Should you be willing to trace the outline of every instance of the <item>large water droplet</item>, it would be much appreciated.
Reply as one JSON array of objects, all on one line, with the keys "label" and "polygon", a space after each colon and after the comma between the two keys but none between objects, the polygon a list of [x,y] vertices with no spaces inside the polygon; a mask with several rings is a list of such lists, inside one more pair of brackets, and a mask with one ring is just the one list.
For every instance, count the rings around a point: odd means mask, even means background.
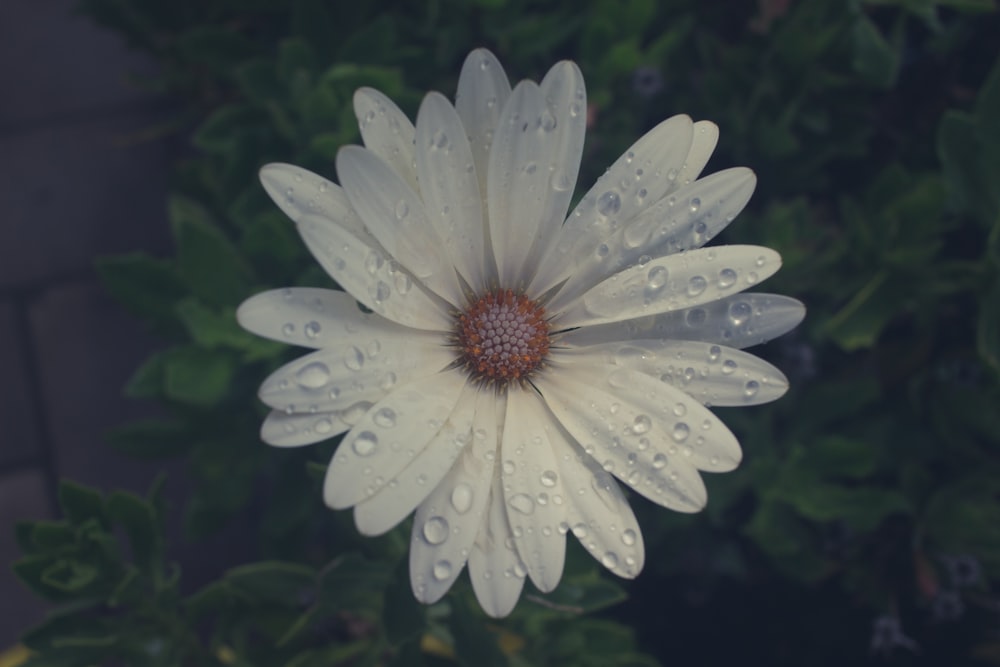
[{"label": "large water droplet", "polygon": [[393,428],[396,424],[396,414],[394,410],[388,407],[383,407],[377,411],[373,417],[373,422],[377,425],[383,428]]},{"label": "large water droplet", "polygon": [[453,490],[450,498],[452,506],[460,515],[468,512],[472,505],[473,499],[473,489],[467,484],[462,483],[457,485]]},{"label": "large water droplet", "polygon": [[758,382],[754,380],[749,380],[751,381],[746,382],[744,389],[744,396],[747,398],[751,398],[756,395],[759,391],[760,386]]},{"label": "large water droplet", "polygon": [[601,562],[603,566],[609,569],[614,569],[618,564],[618,556],[613,552],[608,551],[601,557]]},{"label": "large water droplet", "polygon": [[652,426],[650,417],[644,414],[640,414],[635,417],[632,427],[632,432],[637,435],[646,434]]},{"label": "large water droplet", "polygon": [[432,574],[435,579],[439,581],[442,581],[450,577],[453,570],[451,563],[446,560],[440,560],[433,565]]},{"label": "large water droplet", "polygon": [[714,363],[718,361],[721,355],[721,350],[720,346],[714,345],[709,348],[707,357],[710,363]]},{"label": "large water droplet", "polygon": [[449,525],[446,519],[438,515],[427,520],[422,529],[423,536],[428,543],[432,545],[438,545],[442,543],[447,539],[449,532]]},{"label": "large water droplet", "polygon": [[691,277],[688,282],[687,294],[692,297],[697,296],[704,292],[707,287],[708,283],[704,276],[697,275]]},{"label": "large water droplet", "polygon": [[704,325],[707,319],[707,312],[701,308],[696,308],[688,311],[685,316],[685,320],[688,326],[695,327],[700,327]]},{"label": "large water droplet", "polygon": [[316,338],[320,335],[321,331],[321,326],[318,322],[314,321],[310,321],[305,325],[304,330],[305,335],[308,339],[312,340]]},{"label": "large water droplet", "polygon": [[623,532],[621,538],[623,543],[627,546],[633,546],[637,540],[637,536],[634,530],[628,529]]},{"label": "large water droplet", "polygon": [[675,425],[671,435],[676,442],[682,442],[687,439],[690,433],[690,428],[685,422],[679,422]]},{"label": "large water droplet", "polygon": [[357,436],[352,445],[353,451],[359,456],[369,456],[374,453],[378,443],[377,435],[369,431],[364,431]]},{"label": "large water droplet", "polygon": [[294,325],[295,324],[287,323],[282,327],[282,332],[285,337],[290,337],[294,334],[296,329]]},{"label": "large water droplet", "polygon": [[621,209],[621,199],[617,192],[608,190],[599,196],[596,206],[598,211],[602,216],[609,217],[616,214]]},{"label": "large water droplet", "polygon": [[408,203],[404,200],[400,199],[396,204],[394,212],[396,217],[398,221],[402,221],[408,216],[409,212],[409,208]]},{"label": "large water droplet", "polygon": [[651,296],[659,292],[667,284],[668,276],[668,271],[665,267],[659,266],[655,266],[648,271],[647,278],[647,295]]},{"label": "large water droplet", "polygon": [[354,371],[360,371],[364,363],[364,356],[361,350],[357,346],[352,346],[345,352],[344,359],[344,364],[347,369]]},{"label": "large water droplet", "polygon": [[718,286],[721,288],[727,288],[732,286],[737,281],[737,275],[736,271],[730,268],[726,268],[719,271],[718,282]]},{"label": "large water droplet", "polygon": [[325,386],[329,380],[330,376],[329,368],[323,362],[312,362],[303,367],[296,373],[295,380],[302,388],[313,390],[321,388]]},{"label": "large water droplet", "polygon": [[729,307],[729,315],[731,320],[734,325],[739,326],[743,324],[749,319],[752,314],[752,308],[748,302],[744,301],[739,301],[732,303]]},{"label": "large water droplet", "polygon": [[728,375],[732,374],[736,370],[738,366],[737,362],[731,359],[728,359],[723,362],[722,366],[722,370],[723,374]]},{"label": "large water droplet", "polygon": [[558,478],[557,473],[551,470],[547,470],[542,472],[540,476],[540,481],[543,486],[550,488],[554,487],[556,483]]},{"label": "large water droplet", "polygon": [[432,136],[431,141],[431,147],[438,149],[443,149],[447,146],[449,141],[446,133],[438,129]]},{"label": "large water droplet", "polygon": [[695,213],[699,211],[701,204],[701,200],[697,197],[691,199],[689,203],[689,209],[691,213]]},{"label": "large water droplet", "polygon": [[513,496],[507,501],[511,508],[522,514],[529,515],[533,513],[535,508],[535,502],[531,497],[526,494],[521,493]]},{"label": "large water droplet", "polygon": [[667,457],[661,453],[657,453],[653,458],[653,467],[658,470],[664,468],[667,463]]}]

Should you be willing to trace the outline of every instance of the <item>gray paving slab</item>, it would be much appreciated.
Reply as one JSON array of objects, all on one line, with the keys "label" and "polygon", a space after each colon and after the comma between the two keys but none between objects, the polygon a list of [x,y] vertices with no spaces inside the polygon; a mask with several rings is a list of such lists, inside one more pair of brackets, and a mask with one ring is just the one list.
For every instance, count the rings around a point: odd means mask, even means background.
[{"label": "gray paving slab", "polygon": [[157,345],[141,324],[129,316],[94,281],[76,283],[46,291],[31,308],[30,320],[40,377],[41,394],[45,405],[55,471],[58,476],[107,490],[122,488],[144,493],[159,470],[156,465],[124,458],[106,443],[105,435],[110,428],[153,413],[154,407],[125,397],[122,388],[135,369]]},{"label": "gray paving slab", "polygon": [[0,227],[0,248],[4,248],[0,268],[0,287],[23,284],[91,267],[95,256],[120,253],[137,248],[167,248],[169,235],[165,217],[169,152],[163,142],[140,142],[134,137],[159,119],[154,112],[50,126],[0,138],[0,207],[4,220]]},{"label": "gray paving slab", "polygon": [[150,97],[129,80],[128,72],[147,73],[154,70],[149,60],[127,49],[121,38],[74,11],[76,0],[4,0],[0,6],[0,88],[4,93],[0,108],[0,127],[14,126],[142,101]]},{"label": "gray paving slab", "polygon": [[38,454],[39,445],[36,424],[37,407],[33,403],[28,387],[26,360],[24,356],[24,347],[19,335],[13,303],[0,302],[0,373],[2,377],[0,384],[0,470],[6,465],[30,460]]},{"label": "gray paving slab", "polygon": [[0,554],[4,567],[0,567],[0,651],[14,644],[23,632],[41,620],[46,610],[46,604],[21,584],[6,565],[20,556],[11,527],[18,521],[43,519],[51,517],[44,476],[39,470],[24,469],[14,473],[0,475]]}]

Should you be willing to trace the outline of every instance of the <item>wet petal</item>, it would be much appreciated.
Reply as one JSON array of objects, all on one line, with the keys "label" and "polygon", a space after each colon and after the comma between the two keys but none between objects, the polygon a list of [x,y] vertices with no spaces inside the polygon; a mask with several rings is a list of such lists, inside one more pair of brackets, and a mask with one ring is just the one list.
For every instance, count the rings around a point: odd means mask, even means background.
[{"label": "wet petal", "polygon": [[438,601],[451,586],[467,562],[470,551],[483,523],[498,449],[497,416],[503,405],[491,392],[477,391],[476,395],[472,442],[464,448],[457,462],[416,511],[411,541],[410,560],[410,578],[416,598],[427,605]]},{"label": "wet petal", "polygon": [[272,446],[283,447],[297,447],[316,443],[348,431],[351,427],[335,412],[325,412],[298,414],[294,413],[290,414],[282,410],[272,410],[261,426],[261,439]]},{"label": "wet petal", "polygon": [[447,257],[472,288],[477,291],[484,289],[493,272],[485,269],[486,258],[482,212],[482,202],[471,149],[460,118],[449,102],[439,93],[431,93],[425,97],[418,114],[416,156],[422,196],[428,218],[442,240]]},{"label": "wet petal", "polygon": [[646,209],[629,221],[620,226],[610,237],[584,255],[575,258],[577,268],[548,305],[549,310],[558,311],[587,290],[615,273],[632,266],[654,259],[701,247],[726,227],[747,204],[755,188],[757,177],[747,168],[735,168],[718,172],[685,187]]},{"label": "wet petal", "polygon": [[551,418],[535,392],[513,390],[508,393],[507,414],[503,436],[501,476],[508,520],[517,550],[533,583],[541,592],[550,592],[557,586],[561,577],[565,558],[566,540],[559,528],[566,520],[565,505],[555,499],[562,499],[565,494],[557,473],[557,464],[546,426]]},{"label": "wet petal", "polygon": [[365,146],[393,168],[415,192],[419,192],[414,153],[415,127],[394,102],[380,92],[371,88],[363,87],[356,91],[353,99],[354,109]]},{"label": "wet petal", "polygon": [[732,348],[704,342],[663,339],[640,339],[594,345],[571,351],[574,357],[591,360],[595,359],[645,373],[684,392],[705,405],[720,406],[742,406],[766,403],[780,398],[788,389],[787,379],[776,367],[753,355]]},{"label": "wet petal", "polygon": [[[676,442],[672,435],[680,424],[699,423],[712,417],[706,409],[688,396],[644,374],[611,366],[586,367],[582,365],[562,366],[558,375],[553,373],[539,377],[537,384],[552,412],[570,435],[606,470],[655,503],[682,512],[695,512],[703,508],[707,499],[705,487],[692,462],[693,450],[685,441]],[[714,453],[739,452],[738,444],[722,423],[714,420],[709,434],[714,438],[708,445]],[[673,407],[679,403],[685,405],[686,413],[681,416],[673,415]],[[694,438],[689,427],[685,438]],[[682,447],[692,451],[690,456]]]},{"label": "wet petal", "polygon": [[487,173],[489,153],[499,117],[510,95],[510,84],[501,65],[492,53],[484,49],[476,49],[469,54],[464,63],[458,81],[455,106],[465,128],[471,148],[483,203],[483,210],[486,211]]},{"label": "wet petal", "polygon": [[640,527],[624,495],[614,478],[564,434],[560,428],[554,426],[549,432],[566,496],[567,510],[565,530],[571,531],[585,549],[600,563],[618,576],[632,578],[638,575],[644,565],[644,547]]},{"label": "wet petal", "polygon": [[349,201],[371,233],[391,255],[401,265],[423,284],[453,305],[461,305],[464,301],[455,271],[442,249],[442,243],[427,217],[422,200],[388,164],[366,149],[355,146],[347,146],[339,151],[337,158],[337,172]]},{"label": "wet petal", "polygon": [[704,120],[694,123],[691,143],[684,163],[678,174],[673,187],[668,192],[694,182],[699,176],[713,153],[719,139],[719,129],[713,122]]},{"label": "wet petal", "polygon": [[355,235],[364,238],[365,234],[363,223],[351,207],[343,190],[339,186],[308,170],[293,165],[281,163],[270,163],[259,170],[259,179],[268,195],[292,221],[298,223],[307,218],[320,218],[338,225]]},{"label": "wet petal", "polygon": [[458,372],[450,371],[425,378],[395,390],[373,406],[345,437],[333,457],[324,482],[324,501],[333,509],[347,508],[373,495],[412,461],[417,454],[424,449],[439,431],[456,406],[459,395],[465,384],[465,379]]},{"label": "wet petal", "polygon": [[625,270],[608,278],[591,289],[557,315],[555,321],[559,329],[633,319],[639,317],[689,308],[714,301],[749,288],[775,273],[781,265],[780,255],[767,247],[731,245],[700,249],[660,258]]},{"label": "wet petal", "polygon": [[[372,497],[362,501],[354,507],[354,516],[359,532],[366,535],[380,535],[394,527],[415,509],[441,481],[472,439],[475,402],[477,391],[474,387],[467,385],[454,411],[430,442],[411,462]],[[386,423],[384,414],[375,421]]]},{"label": "wet petal", "polygon": [[546,261],[535,276],[530,288],[532,293],[544,293],[573,274],[576,266],[575,258],[587,256],[623,224],[660,199],[673,184],[691,145],[692,123],[689,117],[680,115],[662,122],[641,138],[602,175],[568,217],[547,254]]},{"label": "wet petal", "polygon": [[780,295],[761,293],[742,293],[732,295],[714,302],[678,311],[624,321],[584,327],[564,334],[559,340],[564,343],[583,346],[608,342],[652,338],[690,340],[725,345],[734,348],[744,348],[764,343],[789,331],[801,322],[805,314],[805,306],[798,300]]},{"label": "wet petal", "polygon": [[492,617],[499,618],[507,616],[516,604],[524,585],[527,570],[514,547],[514,538],[508,522],[499,467],[495,467],[482,525],[470,553],[468,563],[470,578],[476,596],[483,610]]}]

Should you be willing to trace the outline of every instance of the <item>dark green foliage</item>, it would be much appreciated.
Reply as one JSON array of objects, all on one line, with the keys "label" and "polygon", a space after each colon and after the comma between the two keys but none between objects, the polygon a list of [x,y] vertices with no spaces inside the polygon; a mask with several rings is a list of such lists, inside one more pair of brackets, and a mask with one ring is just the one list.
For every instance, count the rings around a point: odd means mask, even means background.
[{"label": "dark green foliage", "polygon": [[[138,369],[126,392],[164,404],[170,418],[121,426],[110,438],[118,450],[145,459],[184,457],[197,483],[185,511],[193,534],[208,535],[240,516],[259,528],[259,550],[194,594],[181,591],[177,570],[165,561],[158,496],[101,495],[67,483],[59,494],[66,519],[18,527],[24,556],[15,569],[27,585],[61,609],[25,638],[36,665],[453,665],[640,666],[677,663],[722,664],[748,658],[772,665],[859,665],[870,658],[875,619],[894,618],[921,649],[885,645],[889,664],[1000,664],[996,590],[1000,574],[1000,35],[1000,15],[993,0],[799,0],[792,2],[499,0],[357,3],[316,0],[82,0],[82,10],[156,58],[163,68],[146,86],[173,95],[183,105],[175,126],[190,136],[197,153],[178,164],[169,208],[177,254],[165,260],[133,255],[104,259],[99,268],[112,294],[165,338],[164,348]],[[765,244],[781,252],[785,266],[764,288],[804,300],[810,313],[799,330],[758,350],[790,375],[791,391],[773,406],[719,412],[744,444],[745,464],[730,475],[708,477],[710,505],[701,516],[675,515],[632,498],[644,532],[648,565],[637,581],[622,587],[572,544],[561,587],[545,597],[529,590],[508,620],[485,619],[464,579],[439,603],[425,609],[413,600],[406,570],[407,527],[377,539],[359,538],[349,515],[323,509],[318,488],[334,443],[298,450],[272,450],[259,443],[256,385],[296,351],[246,334],[233,321],[239,301],[269,286],[332,285],[257,183],[256,171],[268,161],[292,162],[332,178],[337,149],[360,140],[350,98],[360,85],[380,89],[412,116],[427,89],[453,94],[462,57],[476,45],[493,48],[513,78],[538,77],[559,58],[573,58],[586,75],[591,124],[580,177],[584,188],[653,124],[677,112],[715,121],[722,139],[708,171],[745,163],[760,178],[754,200],[720,241]],[[955,578],[956,557],[981,567],[980,577]],[[957,618],[940,611],[946,597],[961,603]]]}]

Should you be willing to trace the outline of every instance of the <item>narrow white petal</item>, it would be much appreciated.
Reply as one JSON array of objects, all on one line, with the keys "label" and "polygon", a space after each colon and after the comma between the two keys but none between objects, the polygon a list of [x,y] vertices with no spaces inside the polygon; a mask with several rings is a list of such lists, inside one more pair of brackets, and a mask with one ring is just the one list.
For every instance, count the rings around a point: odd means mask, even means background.
[{"label": "narrow white petal", "polygon": [[417,118],[416,156],[421,192],[428,218],[442,240],[447,257],[474,290],[481,291],[487,286],[487,276],[494,272],[485,270],[486,259],[482,202],[471,149],[461,120],[452,105],[440,93],[430,93],[424,99]]},{"label": "narrow white petal", "polygon": [[484,209],[487,189],[487,170],[490,150],[499,117],[510,95],[511,88],[507,77],[500,63],[492,53],[484,49],[476,49],[469,54],[464,63],[458,81],[455,106],[465,128],[472,152]]},{"label": "narrow white petal", "polygon": [[373,406],[345,437],[333,457],[324,482],[324,500],[333,510],[349,507],[374,494],[413,460],[416,455],[428,445],[454,410],[466,379],[455,370],[431,376],[398,388]]},{"label": "narrow white petal", "polygon": [[393,101],[380,92],[371,88],[363,87],[356,91],[353,99],[354,109],[365,146],[381,158],[397,172],[415,192],[419,192],[416,168],[414,162],[414,143],[415,131],[412,123]]},{"label": "narrow white petal", "polygon": [[595,345],[567,351],[567,357],[591,361],[595,359],[645,373],[682,391],[703,404],[717,407],[757,405],[779,399],[788,389],[787,379],[776,367],[758,357],[736,349],[711,343],[666,339],[636,339]]},{"label": "narrow white petal", "polygon": [[514,547],[514,538],[508,522],[499,467],[495,467],[489,492],[490,496],[478,535],[470,552],[468,563],[470,578],[476,596],[483,610],[491,617],[500,618],[507,616],[516,604],[524,585],[527,570]]},{"label": "narrow white petal", "polygon": [[561,310],[588,289],[617,272],[643,262],[701,247],[728,225],[748,202],[755,188],[756,178],[751,170],[741,167],[718,172],[696,182],[661,200],[622,225],[610,236],[593,248],[577,247],[588,253],[574,258],[576,269],[547,306],[552,311]]},{"label": "narrow white petal", "polygon": [[695,123],[693,129],[692,142],[683,165],[678,174],[675,183],[675,187],[682,187],[695,181],[699,176],[713,153],[719,139],[719,129],[713,122],[702,120]]},{"label": "narrow white petal", "polygon": [[531,293],[544,293],[573,274],[576,265],[575,258],[587,256],[622,225],[662,198],[674,182],[686,156],[692,140],[692,120],[682,114],[663,121],[641,138],[602,175],[569,216],[547,254],[546,260],[531,284]]},{"label": "narrow white petal", "polygon": [[405,326],[420,329],[446,331],[452,326],[448,308],[439,300],[431,295],[404,269],[377,246],[337,225],[315,216],[306,216],[298,225],[301,236],[314,256],[329,275],[357,300],[379,315]]},{"label": "narrow white petal", "polygon": [[364,226],[348,201],[342,189],[321,176],[297,166],[281,163],[270,163],[259,170],[259,179],[268,195],[293,222],[299,223],[308,217],[319,218],[335,223],[357,236],[364,237]]},{"label": "narrow white petal", "polygon": [[733,348],[744,348],[764,343],[789,331],[801,322],[805,314],[805,308],[801,302],[786,296],[762,293],[744,293],[732,295],[702,306],[624,321],[583,327],[564,334],[559,340],[564,343],[583,346],[618,341],[653,338],[687,340],[726,345]]},{"label": "narrow white petal", "polygon": [[281,447],[295,447],[313,444],[333,437],[349,430],[351,426],[342,420],[338,414],[333,412],[324,412],[300,414],[289,414],[281,410],[272,410],[261,426],[261,439],[272,446]]},{"label": "narrow white petal", "polygon": [[483,524],[493,478],[496,455],[499,448],[497,426],[497,411],[503,407],[491,391],[476,391],[472,442],[463,449],[458,461],[417,510],[412,533],[409,565],[411,584],[417,599],[427,604],[437,602],[452,585],[467,562],[469,554]]},{"label": "narrow white petal", "polygon": [[731,245],[700,249],[660,258],[622,271],[601,282],[556,316],[557,327],[566,328],[632,319],[643,316],[685,309],[712,302],[751,287],[775,273],[781,266],[780,256],[771,249],[758,246]]},{"label": "narrow white petal", "polygon": [[[559,371],[538,377],[537,384],[552,412],[570,435],[606,470],[655,503],[682,512],[696,512],[703,508],[707,500],[705,487],[693,464],[694,457],[700,454],[685,442],[696,437],[689,424],[698,429],[703,421],[713,419],[706,409],[688,396],[644,374],[611,366],[596,367],[560,366]],[[711,448],[713,452],[739,452],[738,444],[722,423],[715,419],[705,433],[712,437]],[[678,443],[672,435],[681,424],[688,427],[684,440]],[[676,404],[685,405],[686,414],[679,417],[672,412]]]},{"label": "narrow white petal", "polygon": [[415,509],[441,481],[471,441],[475,411],[476,388],[466,384],[455,410],[425,448],[404,468],[373,496],[362,501],[354,506],[354,519],[360,533],[372,536],[382,534],[394,527]]},{"label": "narrow white petal", "polygon": [[387,335],[408,335],[427,336],[422,332],[416,332],[373,314],[363,312],[358,308],[356,300],[346,292],[317,288],[293,287],[263,292],[247,299],[237,308],[236,317],[240,325],[252,333],[277,341],[316,349],[347,341]]},{"label": "narrow white petal", "polygon": [[381,331],[370,326],[353,336],[343,336],[336,340],[330,338],[324,348],[294,360],[274,371],[262,384],[259,391],[259,398],[270,407],[295,412],[340,410],[363,400],[377,401],[397,386],[436,374],[454,362],[454,352],[441,344],[437,335],[417,332],[404,333]]},{"label": "narrow white petal", "polygon": [[515,389],[508,392],[507,409],[501,454],[502,458],[501,472],[507,516],[517,550],[533,583],[542,593],[554,590],[561,578],[565,559],[566,539],[559,529],[566,519],[565,505],[561,501],[565,494],[557,472],[558,466],[546,427],[551,417],[538,396],[532,391]]},{"label": "narrow white petal", "polygon": [[565,496],[567,517],[563,530],[570,531],[597,561],[617,575],[626,578],[634,578],[642,569],[644,562],[644,550],[642,534],[637,521],[623,493],[614,478],[589,456],[558,427],[554,426],[549,433],[558,464]]},{"label": "narrow white petal", "polygon": [[336,163],[337,172],[349,201],[364,223],[366,227],[399,264],[430,289],[454,305],[461,305],[464,301],[455,271],[442,248],[442,242],[427,217],[423,202],[415,191],[385,162],[373,153],[359,146],[346,146],[338,152]]}]

